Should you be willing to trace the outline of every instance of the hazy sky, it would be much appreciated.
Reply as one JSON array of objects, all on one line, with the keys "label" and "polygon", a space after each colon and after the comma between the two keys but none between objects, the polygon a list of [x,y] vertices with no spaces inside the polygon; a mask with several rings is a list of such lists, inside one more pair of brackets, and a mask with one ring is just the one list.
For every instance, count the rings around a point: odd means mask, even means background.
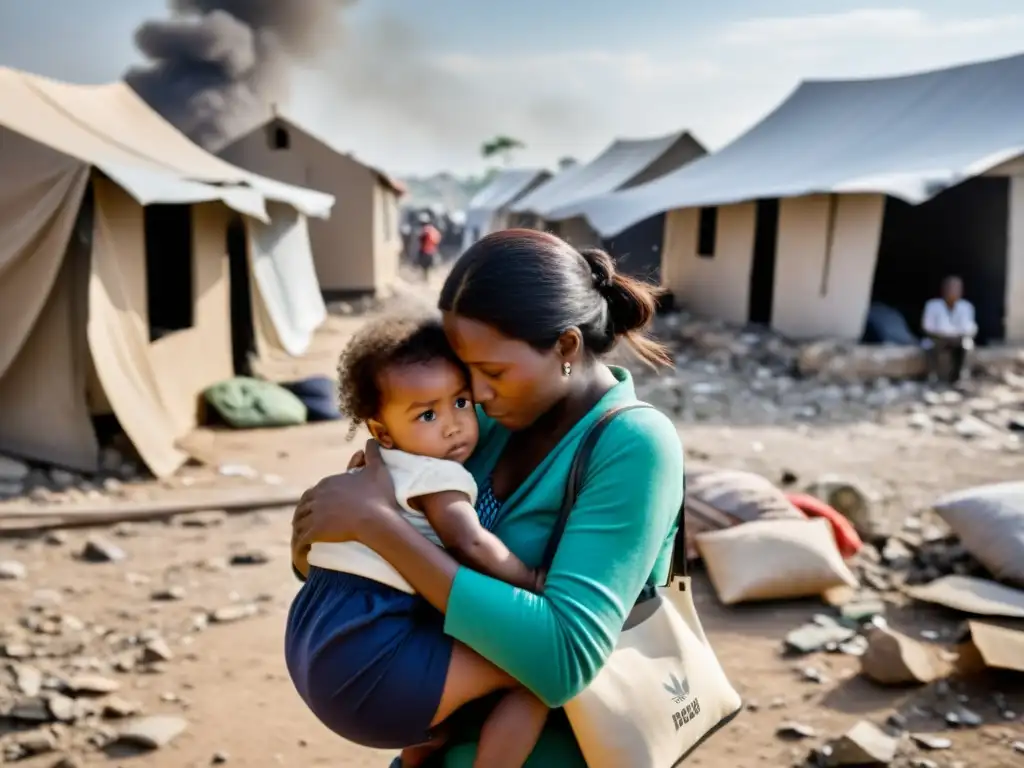
[{"label": "hazy sky", "polygon": [[[1024,51],[1024,3],[1018,0],[912,0],[868,3],[849,0],[634,0],[614,3],[604,0],[361,0],[347,13],[345,46],[326,57],[317,69],[296,74],[290,111],[323,135],[395,173],[480,170],[479,143],[497,133],[508,133],[527,142],[520,163],[550,164],[565,154],[588,160],[616,136],[652,136],[688,127],[709,146],[717,147],[736,136],[778,103],[803,78],[890,74]],[[116,80],[137,59],[131,36],[139,21],[166,15],[164,0],[0,0],[0,63],[79,83]]]}]

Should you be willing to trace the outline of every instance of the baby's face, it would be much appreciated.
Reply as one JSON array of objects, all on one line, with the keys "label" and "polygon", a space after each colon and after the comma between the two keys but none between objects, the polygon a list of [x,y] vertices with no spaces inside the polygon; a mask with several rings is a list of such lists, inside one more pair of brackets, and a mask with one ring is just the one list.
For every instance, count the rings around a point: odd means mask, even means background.
[{"label": "baby's face", "polygon": [[478,441],[479,428],[469,385],[462,371],[446,359],[427,363],[393,367],[382,372],[379,378],[382,400],[379,422],[384,431],[377,438],[389,438],[392,447],[414,454],[450,460],[462,463],[471,455]]}]

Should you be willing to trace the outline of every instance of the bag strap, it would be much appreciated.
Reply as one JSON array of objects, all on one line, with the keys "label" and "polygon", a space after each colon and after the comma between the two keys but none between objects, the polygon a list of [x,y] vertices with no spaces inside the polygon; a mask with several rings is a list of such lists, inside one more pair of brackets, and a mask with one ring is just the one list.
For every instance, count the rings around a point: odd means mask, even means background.
[{"label": "bag strap", "polygon": [[[574,456],[569,472],[566,489],[559,514],[554,525],[541,562],[541,570],[545,573],[549,571],[566,527],[571,512],[581,492],[588,462],[602,432],[612,420],[625,411],[641,408],[654,408],[647,403],[632,403],[610,409],[603,414],[586,432]],[[670,565],[668,583],[671,584],[676,575],[677,561],[681,564],[680,572],[683,577],[687,577],[687,564],[685,546],[685,524],[684,505],[681,504],[678,515],[677,528]],[[678,556],[681,546],[683,556]]]}]

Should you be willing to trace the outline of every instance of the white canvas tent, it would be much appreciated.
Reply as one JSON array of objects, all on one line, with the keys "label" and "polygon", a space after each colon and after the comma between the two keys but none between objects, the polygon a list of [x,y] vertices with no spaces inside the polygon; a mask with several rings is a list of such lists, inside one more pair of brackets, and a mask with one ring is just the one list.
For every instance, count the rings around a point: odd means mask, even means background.
[{"label": "white canvas tent", "polygon": [[532,217],[535,225],[546,226],[579,247],[602,246],[601,236],[579,214],[579,204],[596,196],[631,187],[659,177],[691,162],[705,154],[706,150],[689,132],[683,131],[654,138],[616,140],[592,161],[568,168],[511,206],[511,211],[521,216]]},{"label": "white canvas tent", "polygon": [[463,247],[467,248],[475,241],[487,234],[508,227],[508,210],[514,203],[550,179],[552,174],[544,169],[523,168],[525,169],[507,169],[498,173],[489,183],[477,192],[467,206]]},{"label": "white canvas tent", "polygon": [[642,182],[650,170],[655,178],[669,169],[651,168],[676,147],[680,158],[673,157],[669,165],[673,169],[703,154],[705,150],[688,132],[682,131],[655,138],[641,139],[617,139],[591,162],[570,167],[511,206],[511,212],[536,215],[546,220],[561,220],[576,216],[575,205],[579,202]]},{"label": "white canvas tent", "polygon": [[[907,285],[926,294],[938,290],[938,271],[967,273],[968,291],[979,290],[979,310],[989,313],[990,338],[1024,339],[1024,167],[1017,159],[1024,153],[1024,55],[915,74],[873,79],[804,82],[769,115],[726,147],[647,184],[585,200],[577,210],[606,238],[658,213],[667,212],[662,281],[690,309],[737,322],[764,322],[793,337],[834,336],[859,339],[880,280],[906,298]],[[912,327],[919,319],[921,296],[910,296],[901,311]],[[883,276],[903,274],[901,286]]]},{"label": "white canvas tent", "polygon": [[[251,278],[252,319],[258,352],[301,354],[326,315],[312,272],[305,216],[329,216],[333,197],[287,185],[236,168],[204,152],[162,119],[123,83],[93,87],[66,84],[0,67],[0,277],[0,452],[86,471],[95,470],[99,452],[92,416],[112,412],[156,476],[172,474],[186,458],[174,444],[196,424],[199,391],[232,374],[231,319],[227,232],[233,216],[242,215],[249,231],[248,274]],[[146,215],[153,211],[178,213],[187,226],[167,233],[183,238],[181,252],[169,251],[161,255],[180,259],[188,299],[180,309],[188,318],[172,332],[153,338],[147,288],[150,226]]]},{"label": "white canvas tent", "polygon": [[753,128],[722,149],[657,180],[625,191],[593,197],[577,209],[604,236],[612,235],[653,214],[676,209],[723,205],[759,199],[826,194],[878,193],[917,204],[926,201],[947,188],[1024,153],[1024,55],[905,76],[858,80],[810,81],[802,83],[789,98]]}]

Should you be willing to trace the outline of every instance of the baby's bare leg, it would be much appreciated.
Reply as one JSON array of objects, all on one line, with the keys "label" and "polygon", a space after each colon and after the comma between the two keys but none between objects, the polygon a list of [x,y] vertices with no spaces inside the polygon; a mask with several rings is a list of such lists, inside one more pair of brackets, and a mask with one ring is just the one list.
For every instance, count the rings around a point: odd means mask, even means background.
[{"label": "baby's bare leg", "polygon": [[519,687],[519,683],[509,675],[464,645],[455,642],[440,702],[431,725],[437,726],[465,704],[498,691]]},{"label": "baby's bare leg", "polygon": [[520,768],[532,750],[546,720],[548,710],[534,695],[525,689],[513,678],[464,645],[455,643],[441,700],[431,726],[437,726],[463,705],[498,691],[507,690],[511,691],[498,705],[485,722],[475,765],[488,768]]},{"label": "baby's bare leg", "polygon": [[506,694],[484,723],[473,768],[521,768],[535,747],[547,720],[549,709],[533,694],[525,688],[517,688]]}]

